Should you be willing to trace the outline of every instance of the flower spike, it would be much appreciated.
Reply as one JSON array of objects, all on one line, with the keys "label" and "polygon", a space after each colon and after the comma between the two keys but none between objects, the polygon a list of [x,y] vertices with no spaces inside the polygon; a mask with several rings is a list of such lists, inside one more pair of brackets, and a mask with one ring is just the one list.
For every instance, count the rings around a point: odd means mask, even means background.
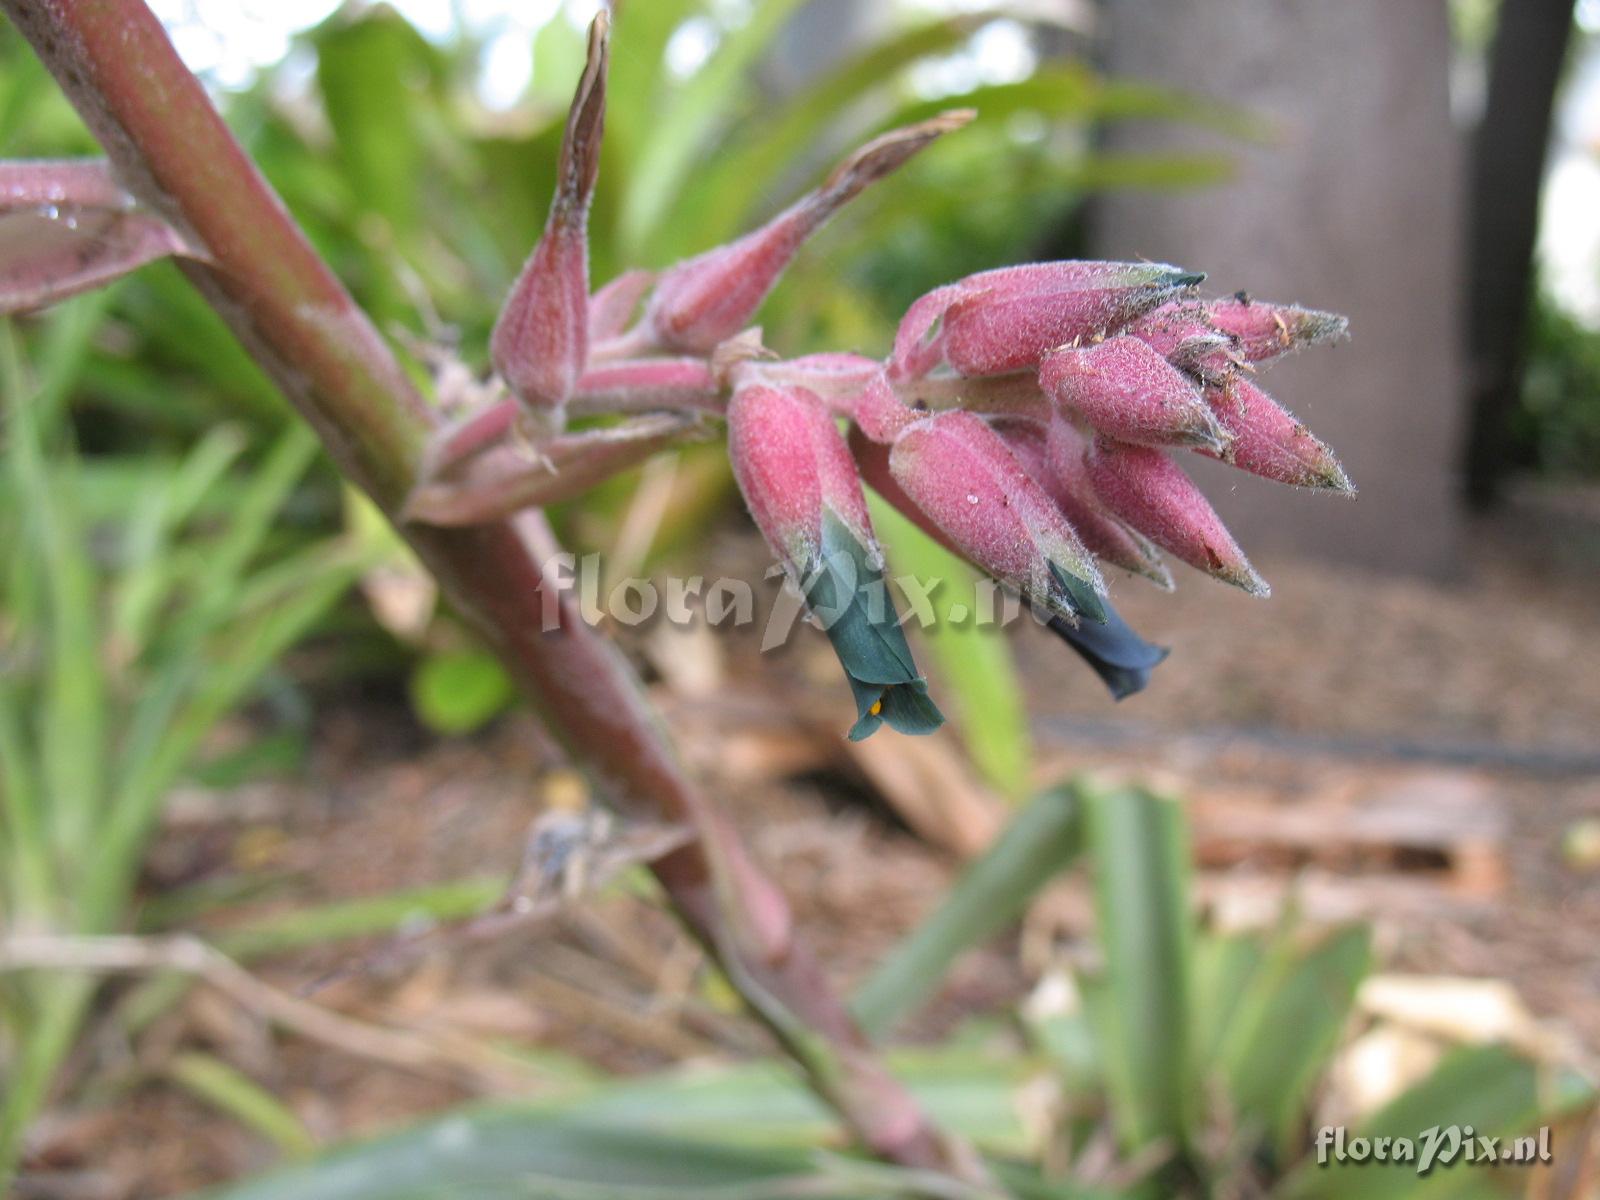
[{"label": "flower spike", "polygon": [[860,741],[885,723],[903,734],[930,733],[944,722],[912,658],[884,581],[883,560],[872,532],[859,477],[850,451],[822,402],[800,388],[783,389],[757,384],[738,389],[728,408],[729,452],[736,480],[758,527],[821,623],[847,675],[857,705],[857,719],[847,736]]},{"label": "flower spike", "polygon": [[557,183],[544,232],[524,266],[496,322],[490,341],[491,361],[514,395],[546,424],[560,426],[562,410],[581,373],[588,356],[589,318],[587,217],[598,174],[605,107],[609,19],[603,8],[590,25],[587,62],[568,114],[557,169]]},{"label": "flower spike", "polygon": [[1098,497],[1116,516],[1180,560],[1256,596],[1267,597],[1271,590],[1254,570],[1202,493],[1176,463],[1160,450],[1120,443],[1102,436],[1095,441],[1088,459],[1088,475]]},{"label": "flower spike", "polygon": [[889,459],[891,473],[899,487],[965,557],[1048,612],[1072,621],[1082,614],[1095,622],[1104,620],[1104,584],[1090,556],[1065,518],[989,424],[973,413],[953,409],[911,424],[896,437]]},{"label": "flower spike", "polygon": [[965,125],[974,115],[970,110],[956,110],[886,134],[863,145],[834,170],[823,184],[751,234],[680,263],[662,274],[646,312],[655,343],[666,349],[704,353],[738,332],[751,319],[805,240],[865,187],[893,171],[941,135]]}]

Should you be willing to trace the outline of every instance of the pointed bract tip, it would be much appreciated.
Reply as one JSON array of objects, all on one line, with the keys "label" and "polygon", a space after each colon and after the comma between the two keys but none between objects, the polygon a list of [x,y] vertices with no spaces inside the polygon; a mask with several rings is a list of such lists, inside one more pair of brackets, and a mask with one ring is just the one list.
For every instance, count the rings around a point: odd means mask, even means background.
[{"label": "pointed bract tip", "polygon": [[836,166],[815,194],[815,220],[819,223],[870,184],[893,172],[936,139],[967,124],[976,113],[970,109],[955,109],[923,121],[889,131],[863,144]]},{"label": "pointed bract tip", "polygon": [[1319,476],[1312,485],[1314,488],[1352,499],[1356,497],[1357,490],[1340,463],[1330,455]]},{"label": "pointed bract tip", "polygon": [[1271,596],[1271,587],[1248,562],[1242,561],[1217,568],[1211,572],[1213,577],[1238,588],[1256,598],[1265,599]]}]

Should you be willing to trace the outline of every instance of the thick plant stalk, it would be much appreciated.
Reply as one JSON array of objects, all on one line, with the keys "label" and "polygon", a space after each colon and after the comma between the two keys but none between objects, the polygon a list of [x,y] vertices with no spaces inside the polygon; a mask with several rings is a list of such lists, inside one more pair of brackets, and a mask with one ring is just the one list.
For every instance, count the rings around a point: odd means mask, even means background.
[{"label": "thick plant stalk", "polygon": [[[905,1088],[886,1072],[797,935],[783,895],[758,869],[727,822],[683,775],[629,669],[609,642],[582,621],[572,598],[546,582],[542,568],[556,548],[540,515],[456,530],[402,523],[401,530],[462,612],[496,649],[559,738],[593,773],[601,795],[623,812],[693,827],[698,838],[651,865],[676,910],[862,1144],[884,1159],[917,1167],[980,1175],[976,1160],[934,1128]],[[321,436],[338,467],[392,515],[404,504],[437,421],[374,328],[301,233],[176,55],[158,21],[140,0],[0,0],[96,134],[130,190],[209,257],[182,267]]]}]

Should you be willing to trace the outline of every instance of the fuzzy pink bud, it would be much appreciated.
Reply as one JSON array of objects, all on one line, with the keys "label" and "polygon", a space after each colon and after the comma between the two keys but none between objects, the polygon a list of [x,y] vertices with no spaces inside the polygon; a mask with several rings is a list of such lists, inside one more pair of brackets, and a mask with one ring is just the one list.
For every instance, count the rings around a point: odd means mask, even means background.
[{"label": "fuzzy pink bud", "polygon": [[974,376],[1007,373],[1036,365],[1049,349],[1110,333],[1205,278],[1164,264],[1061,262],[987,272],[962,282],[963,292],[944,312],[939,336],[945,361],[962,375]]},{"label": "fuzzy pink bud", "polygon": [[1007,437],[1008,445],[1056,504],[1090,552],[1101,561],[1145,577],[1167,591],[1173,588],[1172,578],[1155,547],[1108,512],[1096,496],[1087,474],[1087,441],[1066,419],[1056,416],[1042,436],[1034,425]]},{"label": "fuzzy pink bud", "polygon": [[1104,621],[1103,583],[1089,555],[1067,521],[990,425],[975,414],[954,409],[917,422],[900,432],[890,453],[890,470],[897,485],[967,559],[1050,612],[1074,621],[1080,613]]},{"label": "fuzzy pink bud", "polygon": [[628,327],[641,301],[655,281],[655,273],[639,269],[624,272],[596,291],[588,300],[588,337],[592,344],[619,337]]},{"label": "fuzzy pink bud", "polygon": [[1279,482],[1351,495],[1355,489],[1330,448],[1313,436],[1305,426],[1254,383],[1239,376],[1223,387],[1207,388],[1207,397],[1221,425],[1228,430],[1232,442],[1220,453],[1201,451],[1244,470]]},{"label": "fuzzy pink bud", "polygon": [[1233,297],[1209,303],[1206,308],[1210,321],[1221,331],[1235,338],[1239,355],[1250,363],[1267,361],[1299,348],[1336,341],[1348,335],[1347,319],[1337,314],[1253,300],[1242,292]]},{"label": "fuzzy pink bud", "polygon": [[1096,344],[1047,352],[1040,366],[1038,382],[1048,395],[1096,429],[1119,440],[1143,445],[1196,447],[1221,451],[1229,439],[1194,383],[1145,341],[1132,336],[1117,336]]},{"label": "fuzzy pink bud", "polygon": [[707,352],[746,326],[806,239],[868,185],[890,173],[938,137],[969,122],[971,110],[957,110],[884,135],[864,145],[837,167],[823,184],[753,233],[671,267],[662,275],[646,312],[655,341],[663,347],[698,353]]},{"label": "fuzzy pink bud", "polygon": [[1116,442],[1103,436],[1096,439],[1088,459],[1088,476],[1098,498],[1114,515],[1182,561],[1257,596],[1266,597],[1271,590],[1257,574],[1202,493],[1176,463],[1160,450]]},{"label": "fuzzy pink bud", "polygon": [[758,384],[737,388],[728,408],[729,453],[739,487],[757,524],[820,621],[843,666],[855,700],[857,719],[848,736],[858,741],[886,723],[905,734],[929,733],[944,722],[914,664],[883,578],[883,560],[872,533],[859,474],[849,448],[822,401],[801,389],[783,389]]},{"label": "fuzzy pink bud", "polygon": [[587,216],[598,172],[604,120],[609,20],[603,8],[590,25],[588,59],[569,111],[558,163],[557,183],[543,235],[524,266],[496,322],[490,341],[491,360],[513,394],[533,411],[560,410],[572,392],[587,359],[589,314],[587,243]]}]

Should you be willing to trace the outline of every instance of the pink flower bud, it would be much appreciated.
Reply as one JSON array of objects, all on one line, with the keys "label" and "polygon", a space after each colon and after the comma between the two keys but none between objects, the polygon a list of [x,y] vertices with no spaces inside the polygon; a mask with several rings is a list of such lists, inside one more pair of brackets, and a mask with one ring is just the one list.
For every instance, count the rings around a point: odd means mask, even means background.
[{"label": "pink flower bud", "polygon": [[1208,388],[1206,394],[1216,417],[1231,436],[1231,443],[1221,452],[1201,451],[1241,469],[1283,483],[1353,495],[1355,490],[1331,449],[1312,435],[1307,428],[1260,388],[1244,377],[1236,377],[1225,386]]},{"label": "pink flower bud", "polygon": [[532,410],[560,410],[571,393],[587,359],[589,311],[587,248],[587,216],[598,172],[604,119],[609,24],[603,8],[590,26],[588,60],[569,111],[557,169],[557,184],[543,235],[524,266],[496,322],[490,341],[491,361],[512,392]]},{"label": "pink flower bud", "polygon": [[1010,447],[1056,504],[1086,546],[1098,559],[1144,577],[1169,591],[1174,583],[1156,548],[1109,513],[1099,501],[1088,478],[1085,458],[1089,443],[1067,420],[1058,416],[1051,421],[1043,437],[1035,430],[1029,435],[1006,438]]},{"label": "pink flower bud", "polygon": [[939,337],[946,362],[961,374],[971,376],[999,374],[1035,366],[1049,349],[1113,332],[1141,314],[1168,301],[1205,277],[1162,264],[1061,262],[1020,267],[973,276],[962,282],[963,293],[946,308]]},{"label": "pink flower bud", "polygon": [[938,335],[940,322],[949,305],[966,293],[963,283],[955,283],[936,288],[920,297],[909,307],[898,326],[888,370],[890,380],[896,383],[921,378],[942,362],[942,348]]},{"label": "pink flower bud", "polygon": [[1050,397],[1099,431],[1122,441],[1155,446],[1189,446],[1221,451],[1229,439],[1194,383],[1145,341],[1133,336],[1116,336],[1098,344],[1054,350],[1046,354],[1039,367],[1039,384]]},{"label": "pink flower bud", "polygon": [[925,418],[926,414],[917,412],[903,403],[890,385],[884,373],[881,369],[854,398],[849,407],[849,414],[856,427],[872,441],[884,444],[891,444],[902,430],[917,420]]},{"label": "pink flower bud", "polygon": [[823,185],[750,234],[674,266],[662,274],[646,314],[658,345],[703,354],[739,331],[751,319],[805,240],[866,186],[887,175],[942,134],[965,125],[973,113],[960,109],[884,135],[861,147],[833,171]]},{"label": "pink flower bud", "polygon": [[900,488],[967,559],[1050,612],[1073,620],[1080,614],[1102,621],[1104,584],[1089,555],[1066,520],[989,424],[973,413],[953,409],[914,423],[899,433],[890,454],[890,471]]},{"label": "pink flower bud", "polygon": [[1348,335],[1347,319],[1337,314],[1252,300],[1242,291],[1231,298],[1208,303],[1207,311],[1211,321],[1220,330],[1236,338],[1239,355],[1249,362],[1263,362],[1302,347],[1336,341]]},{"label": "pink flower bud", "polygon": [[[1114,700],[1120,700],[1147,687],[1152,669],[1167,656],[1167,650],[1144,641],[1122,620],[1108,600],[1102,604],[1107,619],[1104,624],[1051,615],[1047,627],[1080,655],[1106,684]],[[959,556],[961,552],[944,530],[938,527],[903,491],[890,470],[891,448],[870,440],[858,427],[850,432],[849,442],[863,479],[886,501],[939,544]]]},{"label": "pink flower bud", "polygon": [[603,342],[621,336],[628,327],[641,301],[655,281],[655,273],[640,269],[626,271],[596,291],[588,300],[588,337],[591,343]]},{"label": "pink flower bud", "polygon": [[1271,590],[1255,572],[1204,496],[1177,464],[1160,450],[1117,442],[1102,436],[1096,439],[1088,459],[1088,477],[1099,499],[1113,514],[1182,561],[1257,596],[1267,597]]},{"label": "pink flower bud", "polygon": [[1235,340],[1212,325],[1204,305],[1196,302],[1177,302],[1164,305],[1132,321],[1122,332],[1143,340],[1174,366],[1207,382],[1223,382],[1237,370],[1240,360],[1234,355]]},{"label": "pink flower bud", "polygon": [[801,389],[782,389],[756,384],[737,389],[728,409],[729,452],[736,479],[754,520],[821,622],[844,668],[856,702],[857,720],[849,735],[854,741],[869,735],[884,723],[904,733],[928,733],[944,721],[915,666],[884,581],[882,556],[874,539],[854,458],[823,402]]},{"label": "pink flower bud", "polygon": [[792,568],[802,569],[820,557],[824,507],[828,507],[857,539],[877,553],[855,463],[829,413],[818,399],[800,390],[757,385],[739,388],[728,406],[729,457],[754,520],[780,558]]}]

